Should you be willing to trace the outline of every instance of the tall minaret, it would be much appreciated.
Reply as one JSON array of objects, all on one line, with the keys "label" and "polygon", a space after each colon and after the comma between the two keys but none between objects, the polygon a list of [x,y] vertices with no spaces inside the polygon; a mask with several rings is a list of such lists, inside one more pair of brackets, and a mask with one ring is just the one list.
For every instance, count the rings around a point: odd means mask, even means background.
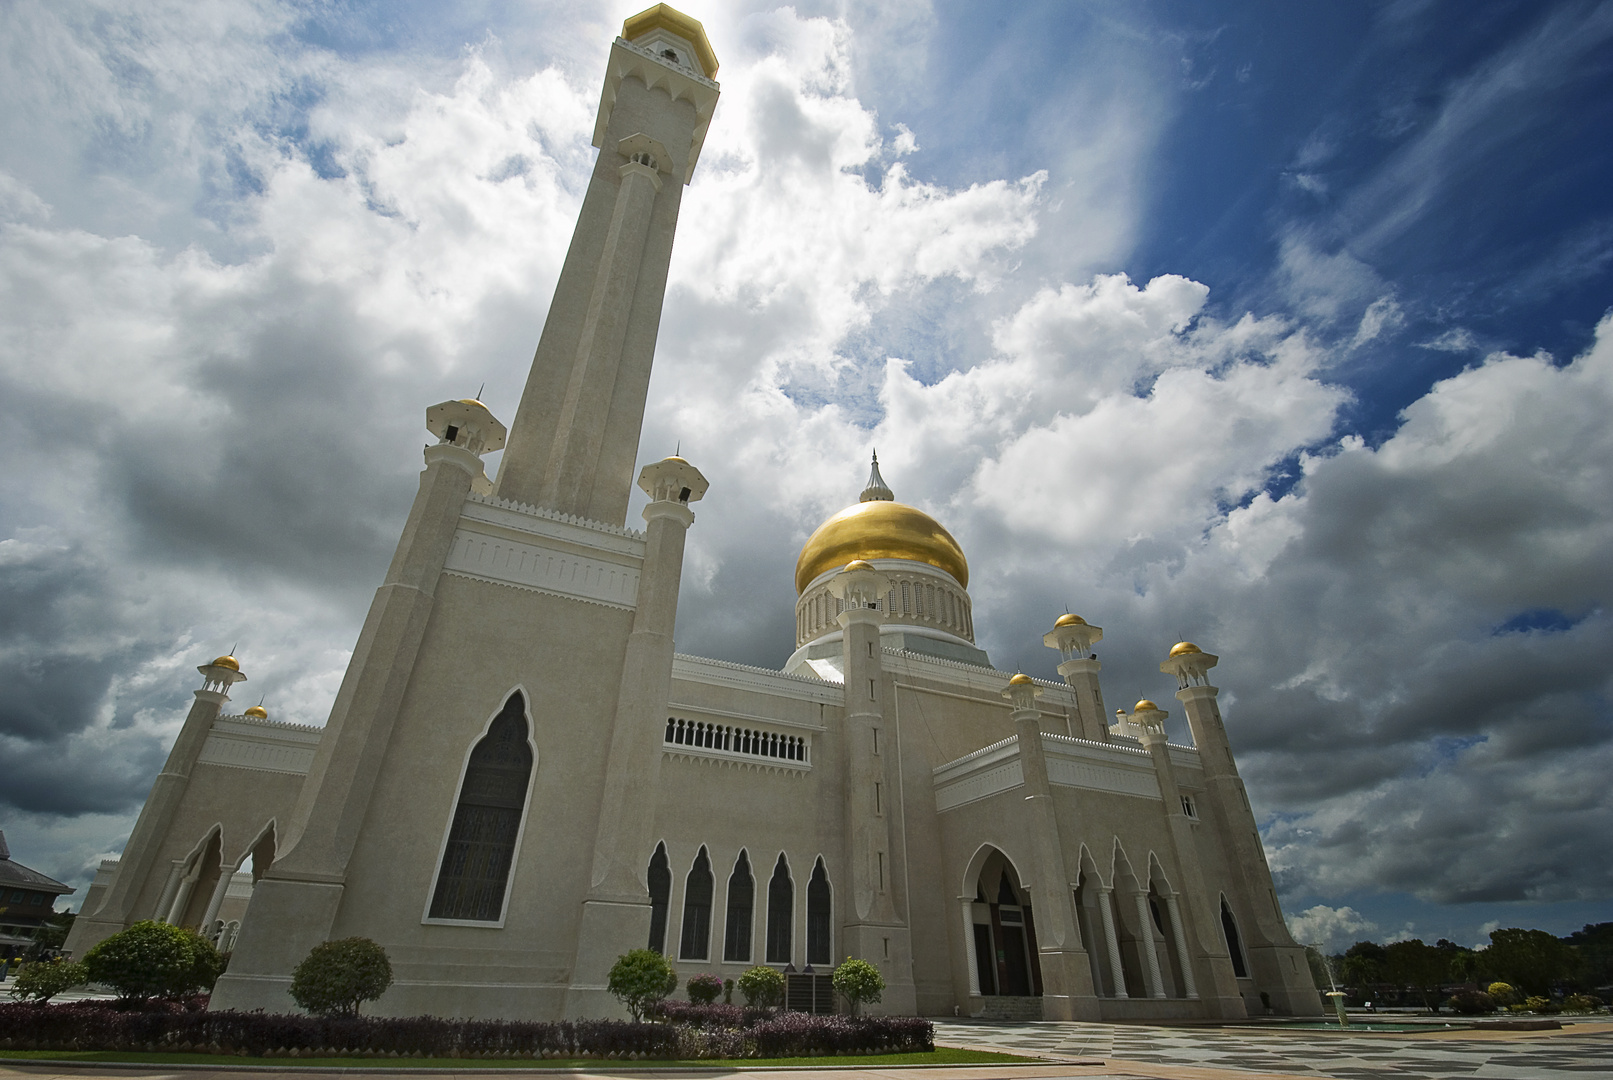
[{"label": "tall minaret", "polygon": [[690,181],[719,93],[716,59],[700,23],[661,3],[627,20],[611,51],[593,139],[599,153],[498,474],[497,495],[614,525],[624,524],[683,184]]}]

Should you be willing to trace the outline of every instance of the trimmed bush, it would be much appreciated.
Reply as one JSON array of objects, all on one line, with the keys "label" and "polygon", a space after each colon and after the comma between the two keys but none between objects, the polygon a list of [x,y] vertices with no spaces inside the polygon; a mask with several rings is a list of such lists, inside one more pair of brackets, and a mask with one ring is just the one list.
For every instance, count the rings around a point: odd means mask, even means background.
[{"label": "trimmed bush", "polygon": [[881,974],[875,966],[865,960],[848,957],[833,973],[832,982],[835,989],[850,1002],[853,1016],[859,1015],[863,1003],[879,1003],[885,983]]},{"label": "trimmed bush", "polygon": [[703,1005],[671,1000],[663,1000],[651,1004],[645,1009],[644,1018],[660,1022],[699,1028],[750,1028],[774,1016],[773,1010],[755,1007],[715,1004]]},{"label": "trimmed bush", "polygon": [[715,975],[701,974],[690,977],[685,984],[690,1002],[697,1004],[711,1004],[723,992],[723,980]]},{"label": "trimmed bush", "polygon": [[88,982],[83,964],[70,962],[61,958],[48,961],[39,961],[27,964],[17,973],[11,993],[15,997],[43,1004],[55,995]]},{"label": "trimmed bush", "polygon": [[1516,1004],[1520,999],[1519,994],[1515,987],[1505,982],[1498,981],[1490,983],[1486,989],[1486,993],[1495,1001],[1498,1006]]},{"label": "trimmed bush", "polygon": [[311,1056],[516,1058],[635,1057],[649,1058],[696,1057],[806,1056],[839,1053],[891,1053],[933,1050],[933,1026],[920,1018],[854,1018],[793,1013],[771,1014],[716,1005],[699,1007],[670,1002],[665,1005],[714,1010],[728,1009],[761,1019],[746,1027],[649,1024],[614,1021],[537,1022],[290,1015],[193,1010],[172,1002],[153,1002],[141,1008],[115,1008],[100,1000],[58,1005],[0,1004],[0,1048],[24,1050],[132,1050],[299,1057]]},{"label": "trimmed bush", "polygon": [[609,973],[607,990],[626,1006],[635,1024],[641,1020],[646,1007],[670,995],[677,986],[677,974],[663,954],[649,949],[634,949],[620,956]]},{"label": "trimmed bush", "polygon": [[83,965],[88,981],[110,986],[125,1002],[155,997],[178,998],[210,990],[225,967],[223,957],[213,945],[193,931],[149,920],[140,922],[100,942],[85,954]]},{"label": "trimmed bush", "polygon": [[758,965],[748,970],[738,980],[738,988],[744,997],[747,1006],[766,1008],[774,1007],[782,1003],[785,989],[785,981],[782,973],[770,967]]},{"label": "trimmed bush", "polygon": [[1586,994],[1572,994],[1565,998],[1562,1004],[1562,1011],[1572,1013],[1591,1013],[1600,1010],[1603,1005],[1602,1000],[1594,995]]},{"label": "trimmed bush", "polygon": [[392,985],[393,975],[388,956],[379,944],[364,937],[352,937],[323,943],[314,947],[303,961],[294,969],[289,993],[299,1006],[317,1015],[357,1017],[362,1002],[376,1000]]}]

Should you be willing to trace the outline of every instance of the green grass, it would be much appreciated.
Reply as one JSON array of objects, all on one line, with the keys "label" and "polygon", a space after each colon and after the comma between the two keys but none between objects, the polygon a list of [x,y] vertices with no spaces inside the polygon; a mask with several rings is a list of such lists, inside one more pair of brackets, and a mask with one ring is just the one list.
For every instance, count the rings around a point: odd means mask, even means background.
[{"label": "green grass", "polygon": [[471,1058],[257,1057],[180,1052],[0,1050],[0,1060],[37,1060],[154,1065],[263,1065],[318,1068],[368,1068],[389,1072],[402,1068],[438,1068],[465,1071],[480,1068],[511,1069],[576,1069],[599,1070],[688,1068],[697,1069],[729,1069],[739,1067],[762,1067],[1007,1065],[1036,1060],[1011,1054],[941,1047],[933,1051],[897,1054],[751,1059],[659,1060],[625,1061],[609,1059],[475,1059]]}]

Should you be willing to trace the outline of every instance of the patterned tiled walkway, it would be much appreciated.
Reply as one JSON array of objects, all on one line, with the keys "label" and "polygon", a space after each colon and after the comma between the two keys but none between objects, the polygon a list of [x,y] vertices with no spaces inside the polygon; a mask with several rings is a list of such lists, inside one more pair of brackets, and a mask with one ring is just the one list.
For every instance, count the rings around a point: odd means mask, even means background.
[{"label": "patterned tiled walkway", "polygon": [[1340,1078],[1388,1077],[1397,1080],[1613,1080],[1613,1023],[1573,1023],[1556,1032],[1513,1032],[1431,1029],[1419,1032],[1360,1034],[1250,1028],[1180,1028],[1064,1022],[990,1023],[937,1019],[937,1043],[1023,1053],[1087,1065],[1102,1062],[1105,1070],[1097,1076],[1187,1077],[1286,1076]]}]

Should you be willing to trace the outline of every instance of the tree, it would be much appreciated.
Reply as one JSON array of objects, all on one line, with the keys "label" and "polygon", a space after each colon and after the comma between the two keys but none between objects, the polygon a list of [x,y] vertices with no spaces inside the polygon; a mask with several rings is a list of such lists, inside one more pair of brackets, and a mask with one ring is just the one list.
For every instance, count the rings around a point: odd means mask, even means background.
[{"label": "tree", "polygon": [[1592,988],[1613,985],[1613,921],[1596,924],[1588,924],[1562,940],[1576,951],[1580,957],[1579,978],[1585,987]]},{"label": "tree", "polygon": [[1437,1011],[1437,996],[1440,984],[1448,977],[1450,961],[1447,951],[1426,945],[1419,938],[1389,944],[1385,950],[1385,974],[1390,982],[1412,987],[1420,993],[1427,1008],[1432,1012]]},{"label": "tree", "polygon": [[1484,967],[1491,973],[1520,987],[1529,995],[1549,996],[1552,984],[1574,977],[1578,956],[1571,947],[1546,931],[1507,928],[1492,931],[1490,935],[1491,944],[1482,954]]},{"label": "tree", "polygon": [[626,1006],[635,1022],[640,1022],[645,1008],[671,994],[677,986],[677,974],[665,956],[656,951],[648,949],[635,949],[618,957],[609,974],[607,990]]},{"label": "tree", "polygon": [[865,960],[849,957],[834,970],[832,981],[833,988],[850,1002],[853,1016],[858,1015],[863,1004],[880,1002],[885,984],[884,979],[876,967]]},{"label": "tree", "polygon": [[289,992],[298,1005],[310,1012],[324,1016],[357,1016],[362,1002],[377,1000],[393,983],[393,974],[388,956],[379,944],[364,937],[351,937],[317,944],[293,972]]},{"label": "tree", "polygon": [[194,931],[148,920],[136,924],[101,941],[86,953],[83,964],[88,981],[111,986],[125,1002],[156,996],[176,998],[210,989],[224,969],[225,961],[214,946]]},{"label": "tree", "polygon": [[55,995],[88,982],[83,964],[70,962],[62,958],[36,961],[27,964],[17,974],[11,993],[15,997],[43,1004]]},{"label": "tree", "polygon": [[1369,941],[1356,942],[1346,951],[1339,972],[1342,984],[1364,992],[1371,986],[1385,982],[1384,971],[1387,955],[1385,947]]},{"label": "tree", "polygon": [[747,970],[740,978],[737,985],[749,1006],[769,1008],[774,1007],[782,1002],[785,988],[785,980],[782,973],[773,968],[759,965]]}]

